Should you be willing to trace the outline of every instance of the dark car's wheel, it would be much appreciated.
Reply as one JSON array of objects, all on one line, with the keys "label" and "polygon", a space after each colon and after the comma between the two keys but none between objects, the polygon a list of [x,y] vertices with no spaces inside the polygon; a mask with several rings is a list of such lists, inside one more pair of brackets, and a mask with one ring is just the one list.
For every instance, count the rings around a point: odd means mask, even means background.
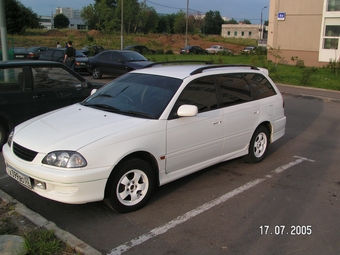
[{"label": "dark car's wheel", "polygon": [[102,77],[102,73],[98,67],[94,67],[92,71],[92,75],[94,79],[101,79]]},{"label": "dark car's wheel", "polygon": [[155,187],[155,177],[149,164],[140,159],[135,158],[124,162],[117,166],[114,170],[108,181],[108,184],[106,188],[106,197],[104,201],[107,206],[116,211],[122,213],[128,213],[140,209],[146,204],[152,193]]},{"label": "dark car's wheel", "polygon": [[248,154],[244,158],[246,162],[251,163],[257,163],[263,160],[267,152],[269,145],[269,133],[267,128],[263,126],[259,126],[255,131],[249,145],[249,150]]}]

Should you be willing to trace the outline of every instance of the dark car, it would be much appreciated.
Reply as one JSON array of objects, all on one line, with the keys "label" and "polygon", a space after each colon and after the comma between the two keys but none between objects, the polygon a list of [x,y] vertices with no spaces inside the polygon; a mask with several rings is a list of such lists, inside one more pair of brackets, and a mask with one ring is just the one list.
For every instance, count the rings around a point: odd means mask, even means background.
[{"label": "dark car", "polygon": [[80,51],[85,55],[88,56],[94,56],[101,52],[106,50],[103,46],[95,45],[84,46]]},{"label": "dark car", "polygon": [[208,52],[204,49],[199,46],[187,46],[183,48],[181,48],[180,53],[181,54],[208,54]]},{"label": "dark car", "polygon": [[44,53],[45,51],[49,49],[48,47],[44,46],[34,46],[36,47],[31,47],[27,49],[27,50],[29,54],[29,58],[31,59],[35,59],[35,60],[39,59],[40,55]]},{"label": "dark car", "polygon": [[123,74],[133,70],[140,69],[152,63],[146,58],[142,55],[138,53],[133,51],[123,50],[108,50],[102,52],[91,58],[89,58],[87,68],[88,66],[88,71],[92,74],[94,79],[100,79],[104,73],[105,74],[116,76],[119,76]]},{"label": "dark car", "polygon": [[28,59],[30,58],[29,55],[28,51],[25,48],[21,47],[14,47],[13,49],[14,55],[14,59],[19,59],[23,60],[24,59]]},{"label": "dark car", "polygon": [[128,50],[135,51],[141,54],[155,54],[156,52],[156,50],[149,49],[148,47],[141,45],[129,45],[131,46],[127,46],[123,49],[126,50]]},{"label": "dark car", "polygon": [[81,101],[90,95],[92,88],[101,88],[101,85],[91,83],[78,74],[74,72],[61,63],[49,61],[32,60],[18,61],[20,60],[0,61],[0,143],[1,147],[5,143],[8,134],[13,127],[22,122],[36,116],[58,108],[66,106]]},{"label": "dark car", "polygon": [[[39,60],[44,60],[60,62],[62,63],[64,59],[65,51],[66,53],[66,48],[51,48],[53,49],[49,49],[46,51],[41,55],[40,54]],[[88,57],[78,50],[76,50],[75,69],[76,72],[87,72],[87,68],[86,66],[88,61]]]}]

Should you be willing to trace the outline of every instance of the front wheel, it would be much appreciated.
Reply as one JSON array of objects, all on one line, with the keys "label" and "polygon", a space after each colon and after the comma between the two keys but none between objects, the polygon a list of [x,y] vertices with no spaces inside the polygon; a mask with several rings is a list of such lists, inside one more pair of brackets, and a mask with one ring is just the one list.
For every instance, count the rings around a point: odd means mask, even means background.
[{"label": "front wheel", "polygon": [[101,79],[102,75],[102,74],[99,68],[98,67],[94,67],[92,73],[93,78],[96,79]]},{"label": "front wheel", "polygon": [[246,162],[251,163],[257,163],[263,160],[267,152],[269,144],[269,134],[268,129],[263,126],[259,126],[255,131],[249,145],[249,150],[248,154],[244,158]]},{"label": "front wheel", "polygon": [[140,209],[146,204],[154,189],[155,185],[155,177],[149,164],[142,160],[137,158],[135,159],[131,159],[117,166],[114,170],[108,181],[108,184],[104,201],[107,206],[116,211],[122,213],[128,213]]}]

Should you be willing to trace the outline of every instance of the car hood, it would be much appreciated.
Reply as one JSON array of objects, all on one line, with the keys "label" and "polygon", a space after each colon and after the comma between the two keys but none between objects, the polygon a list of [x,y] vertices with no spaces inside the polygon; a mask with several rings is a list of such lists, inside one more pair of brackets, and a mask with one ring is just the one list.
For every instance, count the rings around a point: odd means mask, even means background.
[{"label": "car hood", "polygon": [[140,69],[150,64],[151,64],[155,62],[147,61],[136,61],[134,62],[126,62],[126,65],[130,67],[131,68],[136,69]]},{"label": "car hood", "polygon": [[86,107],[79,104],[76,104],[36,117],[17,126],[14,138],[14,142],[35,151],[46,153],[56,150],[77,150],[89,144],[106,137],[120,133],[143,124],[149,121],[148,119],[130,117]]}]

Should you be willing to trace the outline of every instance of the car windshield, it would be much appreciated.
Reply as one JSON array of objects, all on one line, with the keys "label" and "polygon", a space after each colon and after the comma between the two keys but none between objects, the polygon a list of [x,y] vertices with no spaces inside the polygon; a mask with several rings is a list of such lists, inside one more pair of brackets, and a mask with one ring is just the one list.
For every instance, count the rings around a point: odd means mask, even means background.
[{"label": "car windshield", "polygon": [[149,60],[142,55],[136,52],[123,52],[120,54],[122,54],[125,60],[129,62],[138,61],[147,61]]},{"label": "car windshield", "polygon": [[83,105],[103,110],[117,113],[131,116],[154,119],[158,119],[170,101],[182,82],[182,80],[168,77],[145,74],[139,74],[129,73],[119,77],[106,85],[84,101],[83,100]]},{"label": "car windshield", "polygon": [[14,48],[14,52],[17,53],[27,53],[27,50],[24,48]]}]

